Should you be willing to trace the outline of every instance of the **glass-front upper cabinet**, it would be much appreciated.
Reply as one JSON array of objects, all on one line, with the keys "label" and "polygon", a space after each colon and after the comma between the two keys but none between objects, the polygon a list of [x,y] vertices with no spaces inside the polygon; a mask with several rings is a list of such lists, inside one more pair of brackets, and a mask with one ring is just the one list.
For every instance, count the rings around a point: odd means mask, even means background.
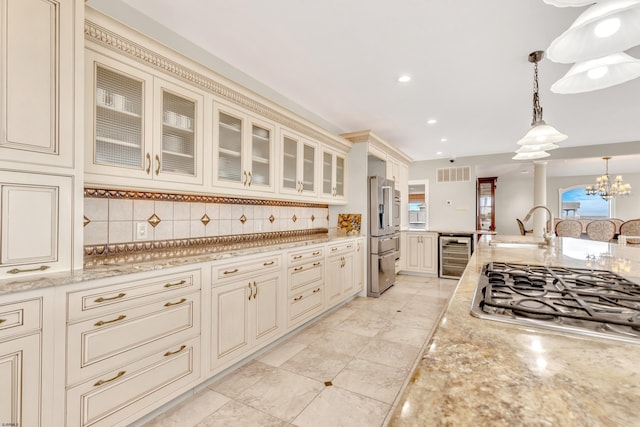
[{"label": "glass-front upper cabinet", "polygon": [[96,181],[95,175],[111,177],[96,180],[130,185],[126,178],[137,178],[182,183],[202,184],[203,118],[204,95],[181,85],[155,77],[137,68],[87,50],[87,111],[86,127],[87,141],[85,173],[90,176],[89,182]]},{"label": "glass-front upper cabinet", "polygon": [[294,193],[306,195],[316,195],[316,159],[317,147],[314,143],[304,140],[298,135],[283,129],[282,134],[282,172],[281,191],[285,193]]},{"label": "glass-front upper cabinet", "polygon": [[260,120],[238,110],[217,103],[214,107],[215,121],[215,129],[214,142],[218,142],[215,153],[218,159],[214,159],[214,184],[226,187],[235,187],[248,190],[267,191],[273,191],[274,125],[267,122]]},{"label": "glass-front upper cabinet", "polygon": [[323,151],[322,158],[322,195],[323,197],[332,199],[345,197],[345,163],[346,161],[344,156],[328,151]]},{"label": "glass-front upper cabinet", "polygon": [[486,178],[478,178],[477,183],[477,229],[485,231],[495,231],[495,184],[497,180],[497,177],[488,177]]}]

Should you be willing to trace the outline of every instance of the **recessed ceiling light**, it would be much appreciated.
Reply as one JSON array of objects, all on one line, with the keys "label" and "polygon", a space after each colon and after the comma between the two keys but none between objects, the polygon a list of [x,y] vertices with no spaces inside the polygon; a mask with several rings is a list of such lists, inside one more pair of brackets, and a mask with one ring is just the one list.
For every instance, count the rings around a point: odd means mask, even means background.
[{"label": "recessed ceiling light", "polygon": [[441,138],[441,140],[439,141],[443,142],[447,142],[447,138]]},{"label": "recessed ceiling light", "polygon": [[437,155],[441,155],[444,153],[441,151],[436,152]]},{"label": "recessed ceiling light", "polygon": [[400,75],[402,76],[398,77],[397,81],[401,83],[406,83],[410,81],[411,79],[412,78],[408,75]]},{"label": "recessed ceiling light", "polygon": [[437,119],[429,119],[428,121],[427,119],[427,124],[432,125],[437,123]]}]

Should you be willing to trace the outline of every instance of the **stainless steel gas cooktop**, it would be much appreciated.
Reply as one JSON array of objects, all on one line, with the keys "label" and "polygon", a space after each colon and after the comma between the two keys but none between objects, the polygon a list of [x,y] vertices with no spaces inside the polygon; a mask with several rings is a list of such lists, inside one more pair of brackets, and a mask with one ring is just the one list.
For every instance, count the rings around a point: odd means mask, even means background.
[{"label": "stainless steel gas cooktop", "polygon": [[578,334],[640,344],[640,285],[609,271],[494,262],[485,265],[472,304],[471,311],[473,315],[481,318]]}]

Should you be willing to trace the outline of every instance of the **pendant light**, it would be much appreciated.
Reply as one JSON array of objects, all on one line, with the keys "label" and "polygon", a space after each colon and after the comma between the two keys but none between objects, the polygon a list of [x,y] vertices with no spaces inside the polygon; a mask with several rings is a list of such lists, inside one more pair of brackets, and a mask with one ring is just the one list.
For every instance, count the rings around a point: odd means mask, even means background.
[{"label": "pendant light", "polygon": [[549,155],[546,151],[558,148],[557,143],[567,139],[567,135],[562,134],[553,127],[545,123],[543,119],[543,111],[539,101],[538,68],[538,63],[544,56],[544,51],[536,51],[529,54],[528,61],[534,64],[533,104],[533,108],[532,127],[522,139],[516,142],[522,147],[516,151],[517,154],[511,159],[518,160],[527,160],[548,157]]},{"label": "pendant light", "polygon": [[[583,12],[566,31],[556,38],[548,48],[547,53],[550,60],[560,63],[574,63],[604,57],[613,53],[622,52],[640,44],[640,0],[607,0],[595,4]],[[555,2],[566,3],[562,1],[554,0]]]},{"label": "pendant light", "polygon": [[544,3],[558,7],[579,7],[589,5],[595,3],[596,0],[543,0]]},{"label": "pendant light", "polygon": [[560,94],[570,94],[579,93],[602,89],[621,84],[630,80],[640,77],[640,60],[621,52],[609,55],[604,57],[577,63],[560,79],[551,86],[551,91]]}]

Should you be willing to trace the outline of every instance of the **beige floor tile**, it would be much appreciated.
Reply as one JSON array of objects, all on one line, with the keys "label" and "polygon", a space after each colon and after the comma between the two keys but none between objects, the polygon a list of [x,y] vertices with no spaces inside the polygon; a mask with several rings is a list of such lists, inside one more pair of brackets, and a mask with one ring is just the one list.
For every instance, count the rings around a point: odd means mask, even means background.
[{"label": "beige floor tile", "polygon": [[332,352],[346,355],[354,357],[368,344],[369,338],[367,337],[340,330],[332,330],[326,332],[322,338],[309,346],[310,349],[320,349],[326,352]]},{"label": "beige floor tile", "polygon": [[[216,412],[212,414],[197,425],[197,427],[254,427],[258,426],[263,427],[286,427],[292,425],[277,418],[253,408],[235,401],[231,401]],[[182,426],[191,426],[191,424],[183,424]]]},{"label": "beige floor tile", "polygon": [[418,328],[414,328],[403,325],[401,325],[391,322],[388,326],[384,328],[378,333],[377,337],[392,342],[406,344],[417,347],[422,347],[430,333],[430,327]]},{"label": "beige floor tile", "polygon": [[353,356],[323,350],[317,347],[310,346],[294,356],[281,366],[281,368],[294,373],[323,382],[332,380],[349,362]]},{"label": "beige floor tile", "polygon": [[290,422],[321,392],[325,385],[321,382],[281,369],[277,369],[243,392],[237,399],[240,402],[283,420]]},{"label": "beige floor tile", "polygon": [[365,360],[356,358],[350,362],[347,366],[333,381],[333,385],[386,403],[392,404],[401,388],[409,371],[401,368],[394,368]]},{"label": "beige floor tile", "polygon": [[420,313],[414,313],[406,311],[401,311],[390,318],[390,323],[400,326],[411,328],[428,329],[436,322],[440,314],[440,311],[435,312],[432,310],[431,312],[427,311]]},{"label": "beige floor tile", "polygon": [[192,426],[197,424],[197,423],[216,411],[230,401],[230,398],[209,389],[204,390],[177,405],[166,412],[156,417],[144,426],[146,427],[173,427]]},{"label": "beige floor tile", "polygon": [[231,398],[235,398],[248,388],[258,382],[267,375],[275,370],[275,368],[259,361],[254,360],[238,368],[221,379],[209,385],[208,388]]},{"label": "beige floor tile", "polygon": [[336,329],[353,333],[364,336],[371,337],[375,336],[379,330],[385,327],[389,322],[390,317],[388,314],[371,311],[360,310],[355,313],[336,326]]},{"label": "beige floor tile", "polygon": [[294,421],[295,425],[301,427],[367,427],[380,426],[390,406],[379,401],[336,387],[327,387]]},{"label": "beige floor tile", "polygon": [[287,341],[268,351],[262,355],[257,359],[261,362],[274,367],[278,367],[288,360],[296,354],[306,348],[308,344],[305,344],[293,341]]},{"label": "beige floor tile", "polygon": [[328,326],[318,323],[316,323],[305,328],[292,337],[290,341],[295,342],[306,344],[311,344],[315,342],[321,338],[328,329]]},{"label": "beige floor tile", "polygon": [[414,363],[420,352],[420,347],[397,343],[381,339],[377,337],[369,341],[371,342],[359,353],[358,358],[392,367],[401,368],[410,368]]}]

